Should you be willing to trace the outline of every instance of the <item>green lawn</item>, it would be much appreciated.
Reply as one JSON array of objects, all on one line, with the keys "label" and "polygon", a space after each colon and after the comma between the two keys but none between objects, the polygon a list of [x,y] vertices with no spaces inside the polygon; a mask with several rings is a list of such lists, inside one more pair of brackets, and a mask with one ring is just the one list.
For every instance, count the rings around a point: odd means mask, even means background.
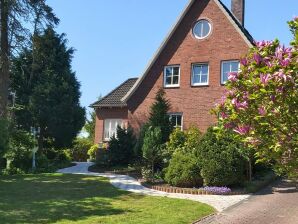
[{"label": "green lawn", "polygon": [[42,174],[40,175],[0,176],[0,222],[9,224],[24,223],[86,223],[90,224],[94,223],[129,224],[142,224],[146,223],[151,224],[157,223],[162,224],[176,224],[189,223],[214,212],[212,208],[204,204],[193,201],[155,197],[144,196],[119,190],[110,185],[107,179],[99,177],[94,177],[75,175],[49,174]]}]

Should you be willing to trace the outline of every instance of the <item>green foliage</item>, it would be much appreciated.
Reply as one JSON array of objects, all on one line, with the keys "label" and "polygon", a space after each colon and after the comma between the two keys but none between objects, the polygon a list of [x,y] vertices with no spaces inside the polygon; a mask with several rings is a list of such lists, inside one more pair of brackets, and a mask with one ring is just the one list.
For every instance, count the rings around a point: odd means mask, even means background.
[{"label": "green foliage", "polygon": [[241,183],[244,179],[244,175],[245,161],[240,152],[242,146],[238,142],[234,140],[233,136],[227,131],[219,140],[212,128],[209,128],[206,134],[202,138],[196,150],[196,156],[200,164],[201,170],[201,175],[204,180],[204,185],[211,186],[229,186]]},{"label": "green foliage", "polygon": [[32,150],[36,143],[32,135],[29,133],[25,131],[17,129],[12,129],[10,135],[9,148],[5,155],[5,157],[9,162],[10,163],[9,168],[14,169],[14,168],[19,169],[25,172],[28,172],[32,165]]},{"label": "green foliage", "polygon": [[91,120],[87,119],[85,125],[84,124],[84,129],[88,134],[88,138],[92,141],[94,142],[95,135],[95,131],[96,117],[96,112],[94,111],[93,110],[91,114],[90,112],[90,119]]},{"label": "green foliage", "polygon": [[141,161],[143,156],[142,147],[143,147],[145,134],[149,128],[150,127],[148,123],[147,123],[143,125],[140,130],[138,137],[136,141],[136,143],[134,147],[134,154],[137,160],[140,161]]},{"label": "green foliage", "polygon": [[235,137],[245,143],[248,147],[256,150],[255,155],[258,159],[258,162],[265,162],[275,165],[276,171],[286,174],[293,177],[298,175],[298,114],[298,69],[297,65],[298,55],[298,17],[288,23],[295,39],[291,42],[291,47],[287,48],[281,45],[278,40],[258,42],[241,61],[241,72],[230,74],[229,79],[226,86],[228,90],[226,95],[216,109],[216,113],[220,115],[221,129],[230,129],[234,131]]},{"label": "green foliage", "polygon": [[96,155],[99,149],[99,145],[97,144],[95,144],[91,146],[87,153],[88,154],[90,159],[93,161],[96,159]]},{"label": "green foliage", "polygon": [[178,150],[174,153],[172,158],[170,161],[169,165],[166,169],[165,176],[165,180],[170,184],[174,186],[183,187],[195,187],[202,186],[203,180],[202,182],[202,178],[200,174],[200,167],[197,158],[191,153],[190,152],[186,153]]},{"label": "green foliage", "polygon": [[162,156],[162,150],[163,146],[162,142],[163,142],[161,130],[159,127],[149,127],[145,134],[144,140],[143,147],[142,146],[143,157],[146,161],[147,165],[151,169],[153,176],[155,171],[155,166],[157,165],[160,160]]},{"label": "green foliage", "polygon": [[[29,49],[23,50],[18,57],[14,59],[12,64],[11,85],[12,90],[16,91],[16,104],[18,109],[15,113],[17,124],[23,127],[24,129],[29,130],[31,126],[40,127],[41,133],[40,140],[46,139],[50,145],[46,147],[52,147],[61,148],[70,146],[73,140],[81,129],[85,121],[85,110],[81,107],[79,102],[80,96],[80,85],[76,78],[75,74],[71,68],[71,62],[74,50],[67,47],[67,41],[64,34],[58,35],[53,29],[49,28],[42,34],[36,34],[33,38],[33,46]],[[39,147],[43,146],[40,142]]]},{"label": "green foliage", "polygon": [[9,135],[9,131],[8,122],[5,120],[0,118],[0,158],[2,158],[2,157],[7,150],[8,149]]},{"label": "green foliage", "polygon": [[132,162],[134,154],[133,150],[135,145],[135,137],[134,137],[132,129],[129,127],[126,129],[119,126],[117,128],[117,137],[113,136],[110,140],[108,145],[109,145],[108,149],[109,159],[110,165],[126,165]]},{"label": "green foliage", "polygon": [[169,138],[169,140],[166,144],[167,152],[168,152],[170,156],[177,150],[183,148],[187,138],[185,132],[180,130],[181,129],[175,129],[171,134]]},{"label": "green foliage", "polygon": [[170,120],[168,113],[170,108],[170,104],[168,100],[166,99],[164,90],[160,88],[155,97],[155,101],[151,107],[150,110],[149,122],[148,122],[150,127],[151,126],[154,128],[158,127],[161,129],[162,139],[162,143],[166,143],[168,140],[171,133],[173,129],[173,125]]},{"label": "green foliage", "polygon": [[85,162],[89,158],[88,154],[88,150],[90,149],[93,144],[94,143],[89,140],[91,139],[85,138],[76,138],[73,143],[73,145],[71,148],[72,156],[74,161],[81,162]]}]

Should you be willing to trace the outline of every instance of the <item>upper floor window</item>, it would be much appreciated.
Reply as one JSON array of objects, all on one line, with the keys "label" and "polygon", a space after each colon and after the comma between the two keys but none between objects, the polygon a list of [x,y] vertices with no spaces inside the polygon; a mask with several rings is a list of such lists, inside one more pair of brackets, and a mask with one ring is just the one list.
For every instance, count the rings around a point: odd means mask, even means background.
[{"label": "upper floor window", "polygon": [[193,29],[193,34],[195,37],[195,38],[199,39],[203,39],[207,37],[211,32],[211,25],[209,21],[205,19],[201,19],[203,20],[199,20],[194,26]]},{"label": "upper floor window", "polygon": [[183,130],[183,120],[182,113],[174,113],[169,115],[170,117],[170,119],[174,127],[175,128],[179,128],[177,129]]},{"label": "upper floor window", "polygon": [[111,137],[115,136],[116,138],[117,136],[117,127],[119,126],[123,126],[123,121],[120,119],[108,119],[104,120],[104,139],[105,141],[109,141]]},{"label": "upper floor window", "polygon": [[192,65],[192,84],[193,86],[208,85],[209,77],[209,68],[208,64],[196,64]]},{"label": "upper floor window", "polygon": [[221,84],[225,84],[228,79],[228,77],[229,73],[234,72],[239,72],[240,66],[240,65],[239,61],[233,60],[235,61],[223,61],[221,65]]},{"label": "upper floor window", "polygon": [[164,70],[164,87],[179,87],[180,79],[180,66],[166,66]]}]

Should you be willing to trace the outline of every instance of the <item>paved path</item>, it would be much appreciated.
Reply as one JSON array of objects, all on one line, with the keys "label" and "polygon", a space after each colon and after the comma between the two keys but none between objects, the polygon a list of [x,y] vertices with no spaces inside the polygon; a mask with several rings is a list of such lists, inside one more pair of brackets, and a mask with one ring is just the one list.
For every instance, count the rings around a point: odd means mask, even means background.
[{"label": "paved path", "polygon": [[247,200],[251,195],[194,195],[186,194],[170,193],[162,192],[150,189],[143,186],[135,179],[126,175],[122,175],[102,173],[94,173],[88,171],[88,167],[94,163],[75,163],[78,165],[60,170],[58,170],[59,173],[63,173],[78,174],[100,176],[109,178],[112,185],[123,190],[129,191],[131,192],[149,195],[154,196],[158,196],[174,198],[185,199],[202,202],[212,206],[220,212],[244,200]]},{"label": "paved path", "polygon": [[219,214],[211,216],[196,224],[298,224],[298,192],[294,184],[284,181],[278,181],[273,184],[260,192],[252,196],[246,201],[228,209]]}]

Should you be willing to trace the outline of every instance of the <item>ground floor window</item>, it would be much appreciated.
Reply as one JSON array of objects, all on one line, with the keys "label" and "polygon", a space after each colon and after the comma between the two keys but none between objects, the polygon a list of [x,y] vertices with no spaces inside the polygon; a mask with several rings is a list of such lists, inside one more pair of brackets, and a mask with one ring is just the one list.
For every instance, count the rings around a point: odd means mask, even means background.
[{"label": "ground floor window", "polygon": [[117,127],[119,126],[123,126],[123,122],[122,119],[106,119],[104,122],[104,139],[105,141],[109,141],[112,136],[118,137],[117,136]]},{"label": "ground floor window", "polygon": [[171,122],[173,123],[175,129],[176,128],[183,130],[183,118],[182,113],[173,113],[169,114]]}]

